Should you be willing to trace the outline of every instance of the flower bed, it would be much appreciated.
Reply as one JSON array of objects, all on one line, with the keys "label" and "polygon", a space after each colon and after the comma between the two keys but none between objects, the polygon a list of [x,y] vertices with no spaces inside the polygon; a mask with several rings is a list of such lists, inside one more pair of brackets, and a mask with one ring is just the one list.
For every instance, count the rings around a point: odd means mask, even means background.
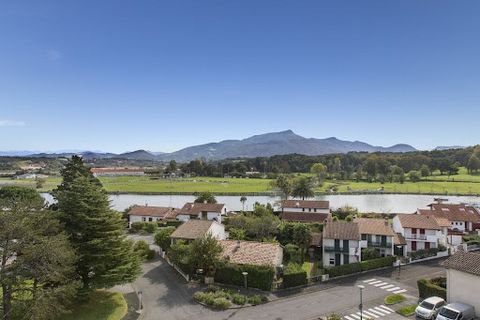
[{"label": "flower bed", "polygon": [[245,306],[252,306],[262,304],[268,302],[268,298],[266,296],[256,295],[244,295],[236,292],[232,290],[228,290],[222,289],[216,286],[210,286],[204,291],[200,291],[196,292],[193,296],[194,300],[204,305],[220,310],[224,310],[232,308],[237,308]]}]

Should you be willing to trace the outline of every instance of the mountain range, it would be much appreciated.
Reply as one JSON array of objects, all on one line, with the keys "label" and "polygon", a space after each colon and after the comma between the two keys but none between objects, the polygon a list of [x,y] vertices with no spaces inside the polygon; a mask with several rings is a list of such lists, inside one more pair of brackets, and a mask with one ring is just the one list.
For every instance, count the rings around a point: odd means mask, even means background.
[{"label": "mountain range", "polygon": [[184,162],[200,158],[211,160],[217,160],[229,158],[237,158],[266,157],[276,155],[292,154],[315,155],[355,152],[411,152],[417,150],[409,144],[397,144],[389,147],[375,146],[359,141],[345,141],[332,137],[323,139],[311,138],[306,138],[296,134],[291,130],[256,135],[242,140],[227,140],[188,147],[171,153],[154,152],[139,150],[119,154],[100,152],[69,150],[65,152],[38,152],[18,151],[0,152],[0,156],[60,157],[80,154],[86,158],[116,158],[140,160],[165,161],[173,160]]}]

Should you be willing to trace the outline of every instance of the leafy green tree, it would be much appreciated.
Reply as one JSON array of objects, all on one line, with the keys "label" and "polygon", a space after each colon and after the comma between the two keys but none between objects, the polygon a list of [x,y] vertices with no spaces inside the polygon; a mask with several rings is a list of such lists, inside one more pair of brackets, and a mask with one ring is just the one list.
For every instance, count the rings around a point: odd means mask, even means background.
[{"label": "leafy green tree", "polygon": [[245,211],[245,204],[247,200],[247,197],[245,196],[241,196],[240,201],[242,204],[242,211]]},{"label": "leafy green tree", "polygon": [[134,250],[141,258],[145,260],[148,256],[149,254],[150,248],[148,244],[145,240],[139,240],[135,242],[134,246]]},{"label": "leafy green tree", "polygon": [[236,240],[246,240],[247,238],[246,232],[244,229],[236,228],[231,228],[228,230],[229,234],[229,239]]},{"label": "leafy green tree", "polygon": [[169,248],[170,250],[171,241],[171,237],[170,239],[171,234],[175,231],[175,227],[171,226],[167,227],[165,227],[159,228],[154,237],[154,240],[157,245],[164,251],[168,253]]},{"label": "leafy green tree", "polygon": [[337,217],[340,220],[347,220],[345,219],[349,216],[353,216],[351,217],[358,215],[358,209],[347,205],[348,206],[344,206],[332,211],[332,213],[333,217]]},{"label": "leafy green tree", "polygon": [[279,189],[282,193],[284,199],[287,200],[292,193],[293,186],[292,185],[292,180],[289,176],[285,175],[279,175],[273,182],[273,187]]},{"label": "leafy green tree", "polygon": [[288,244],[284,246],[284,261],[288,263],[291,262],[300,264],[302,260],[302,255],[299,247],[296,245],[292,243],[288,243]]},{"label": "leafy green tree", "polygon": [[429,167],[425,164],[423,164],[420,168],[420,172],[422,177],[427,177],[431,175],[431,172]]},{"label": "leafy green tree", "polygon": [[190,258],[191,262],[195,269],[203,269],[206,276],[212,276],[215,272],[216,268],[221,261],[221,255],[223,250],[221,246],[216,239],[209,235],[207,237],[203,237],[195,240],[191,245],[191,249]]},{"label": "leafy green tree", "polygon": [[362,261],[365,261],[380,258],[380,254],[378,250],[379,249],[371,248],[362,248],[361,252],[362,256]]},{"label": "leafy green tree", "polygon": [[414,171],[414,170],[409,172],[409,177],[410,181],[415,182],[419,182],[421,179],[421,173],[418,171]]},{"label": "leafy green tree", "polygon": [[168,170],[170,172],[175,172],[177,169],[177,162],[175,160],[171,160],[169,163]]},{"label": "leafy green tree", "polygon": [[60,216],[70,240],[79,257],[76,267],[76,271],[82,285],[80,296],[84,298],[94,289],[111,287],[118,284],[122,284],[134,281],[141,271],[140,266],[141,262],[139,256],[133,251],[133,242],[126,239],[121,215],[110,208],[108,196],[98,179],[94,177],[79,157],[73,156],[62,171],[63,182],[54,190],[53,195],[57,199]]},{"label": "leafy green tree", "polygon": [[294,227],[293,232],[293,240],[296,245],[300,248],[301,252],[301,261],[303,264],[305,256],[305,253],[309,246],[312,238],[312,233],[310,227],[306,224],[301,223],[297,223]]},{"label": "leafy green tree", "polygon": [[218,202],[217,201],[215,197],[212,193],[207,191],[208,192],[203,192],[199,193],[194,201],[196,203],[209,203],[213,204]]},{"label": "leafy green tree", "polygon": [[1,286],[3,319],[10,320],[15,315],[26,318],[32,316],[36,319],[49,319],[65,311],[64,307],[68,304],[75,294],[77,287],[74,270],[75,254],[54,213],[46,211],[43,198],[33,189],[14,187],[5,187],[0,190],[0,281]]},{"label": "leafy green tree", "polygon": [[252,238],[256,239],[258,241],[262,241],[268,239],[272,239],[278,232],[280,225],[280,221],[278,217],[272,214],[266,214],[261,216],[253,216],[249,219],[247,221],[246,231],[248,235]]},{"label": "leafy green tree", "polygon": [[480,161],[479,157],[474,154],[472,154],[469,159],[467,164],[467,168],[470,173],[474,173],[473,172],[477,173],[480,169]]},{"label": "leafy green tree", "polygon": [[294,180],[293,190],[292,191],[292,195],[295,197],[299,197],[303,199],[308,198],[314,197],[315,193],[314,192],[314,186],[310,178],[305,176],[300,176]]},{"label": "leafy green tree", "polygon": [[316,163],[311,166],[310,172],[316,175],[317,177],[318,183],[321,187],[322,186],[326,176],[327,172],[327,167],[321,163]]}]

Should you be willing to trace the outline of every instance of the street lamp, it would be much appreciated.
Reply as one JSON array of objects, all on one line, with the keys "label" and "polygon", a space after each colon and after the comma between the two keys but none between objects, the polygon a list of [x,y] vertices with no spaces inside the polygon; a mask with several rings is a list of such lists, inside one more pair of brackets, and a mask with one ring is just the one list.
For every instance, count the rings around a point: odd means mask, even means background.
[{"label": "street lamp", "polygon": [[[401,266],[401,257],[399,254],[398,269],[398,276],[400,276]],[[398,254],[403,247],[401,245],[397,245],[396,248],[397,248],[397,252]],[[402,254],[403,256],[403,251]]]},{"label": "street lamp", "polygon": [[244,271],[245,272],[242,272],[243,277],[244,275],[244,284],[246,290],[247,288],[247,280],[248,272]]},{"label": "street lamp", "polygon": [[143,294],[142,290],[140,290],[138,291],[139,307],[139,312],[141,312],[143,308],[142,299],[142,294]]},{"label": "street lamp", "polygon": [[360,302],[359,306],[360,314],[360,320],[363,320],[363,295],[362,297],[363,289],[366,287],[362,285],[358,285],[358,287],[360,290]]}]

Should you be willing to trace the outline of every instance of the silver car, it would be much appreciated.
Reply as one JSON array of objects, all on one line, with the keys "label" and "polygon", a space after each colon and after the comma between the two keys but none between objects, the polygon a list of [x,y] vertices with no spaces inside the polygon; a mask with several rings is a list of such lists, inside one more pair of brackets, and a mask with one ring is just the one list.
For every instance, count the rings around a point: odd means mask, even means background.
[{"label": "silver car", "polygon": [[417,307],[415,311],[416,316],[420,318],[431,320],[431,319],[435,319],[440,309],[446,304],[445,300],[439,297],[429,297],[421,302]]}]

